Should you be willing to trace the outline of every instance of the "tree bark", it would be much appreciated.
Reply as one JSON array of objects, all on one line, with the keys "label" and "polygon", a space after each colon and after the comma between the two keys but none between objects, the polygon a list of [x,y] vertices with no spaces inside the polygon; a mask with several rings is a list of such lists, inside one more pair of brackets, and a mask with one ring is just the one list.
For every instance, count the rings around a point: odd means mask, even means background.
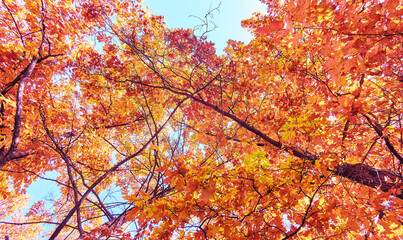
[{"label": "tree bark", "polygon": [[0,170],[10,161],[15,157],[15,152],[17,149],[19,142],[21,127],[22,116],[23,106],[22,102],[23,100],[24,88],[27,80],[31,75],[38,61],[38,57],[34,56],[30,63],[24,71],[25,71],[19,83],[17,92],[16,105],[16,111],[14,119],[14,124],[12,140],[11,144],[8,151],[4,156],[0,156]]},{"label": "tree bark", "polygon": [[338,166],[332,171],[335,175],[346,178],[358,183],[374,188],[379,189],[384,192],[390,191],[394,196],[398,198],[403,199],[403,194],[401,190],[403,186],[403,177],[396,174],[387,170],[380,170],[376,169],[364,164],[360,163],[356,164],[351,164],[345,163]]}]

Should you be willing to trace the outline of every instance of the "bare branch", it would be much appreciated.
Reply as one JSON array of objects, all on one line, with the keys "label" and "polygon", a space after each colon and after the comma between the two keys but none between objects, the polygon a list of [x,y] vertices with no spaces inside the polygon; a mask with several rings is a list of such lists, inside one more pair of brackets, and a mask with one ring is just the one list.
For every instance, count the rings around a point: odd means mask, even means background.
[{"label": "bare branch", "polygon": [[212,19],[214,18],[214,13],[216,10],[219,14],[220,13],[220,9],[222,2],[220,2],[217,7],[213,8],[210,7],[206,14],[205,14],[203,18],[198,16],[190,15],[190,17],[193,17],[201,21],[202,22],[201,24],[194,27],[194,28],[196,31],[198,30],[202,32],[201,37],[202,37],[213,31],[218,28],[218,27]]}]

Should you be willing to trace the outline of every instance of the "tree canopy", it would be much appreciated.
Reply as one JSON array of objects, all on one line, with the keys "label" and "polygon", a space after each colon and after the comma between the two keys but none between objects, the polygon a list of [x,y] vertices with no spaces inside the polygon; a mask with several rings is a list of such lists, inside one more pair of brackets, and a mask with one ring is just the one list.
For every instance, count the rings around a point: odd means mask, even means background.
[{"label": "tree canopy", "polygon": [[[45,225],[48,239],[134,239],[353,239],[358,238],[395,239],[403,234],[403,168],[403,3],[397,0],[350,1],[262,0],[267,6],[267,12],[257,14],[241,22],[254,36],[249,44],[230,40],[222,55],[217,55],[213,44],[190,29],[170,29],[164,24],[163,17],[151,14],[138,0],[36,0],[2,0],[0,7],[0,102],[0,194],[0,237],[12,239],[33,239],[41,234]],[[57,200],[36,202],[26,211],[21,211],[29,199],[26,189],[38,179],[58,184]],[[116,196],[116,201],[106,198],[107,194]]]}]

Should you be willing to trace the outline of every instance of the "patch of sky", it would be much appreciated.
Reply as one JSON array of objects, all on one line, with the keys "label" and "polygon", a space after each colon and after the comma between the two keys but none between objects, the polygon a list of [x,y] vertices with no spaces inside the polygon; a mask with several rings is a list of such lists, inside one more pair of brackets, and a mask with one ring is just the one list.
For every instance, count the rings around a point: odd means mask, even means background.
[{"label": "patch of sky", "polygon": [[[53,204],[60,196],[59,188],[57,184],[54,180],[56,179],[59,174],[55,171],[51,171],[46,173],[33,183],[27,189],[27,194],[31,196],[28,206],[30,206],[35,203],[39,201],[45,201],[48,211],[52,212],[50,208]],[[56,226],[52,224],[41,224],[44,229],[43,233],[53,230]],[[28,208],[24,212],[24,213],[28,213]],[[40,236],[39,240],[40,239],[45,236]]]},{"label": "patch of sky", "polygon": [[284,227],[288,230],[286,231],[290,231],[293,224],[292,224],[290,220],[289,222],[288,216],[287,214],[282,214],[283,220],[282,219]]},{"label": "patch of sky", "polygon": [[[251,40],[252,36],[247,30],[241,27],[241,20],[251,17],[253,12],[258,11],[265,12],[267,7],[258,0],[225,0],[221,1],[213,0],[208,1],[188,0],[173,0],[169,1],[163,0],[146,0],[145,5],[149,7],[151,12],[158,15],[163,15],[167,26],[171,28],[193,28],[201,25],[200,24],[210,10],[212,14],[208,19],[214,26],[218,26],[213,31],[208,33],[207,40],[214,42],[217,50],[218,54],[222,54],[228,40],[231,39],[247,43]],[[39,179],[35,182],[27,189],[27,193],[32,196],[29,205],[41,200],[48,201],[50,207],[53,200],[60,198],[59,188],[55,182],[46,179],[54,179],[58,176],[57,172],[52,171],[45,174],[42,179]],[[116,186],[111,186],[108,190],[101,194],[101,197],[105,199],[106,203],[111,205],[116,204],[116,213],[121,208],[126,206],[118,203],[125,202],[121,194]],[[180,131],[175,131],[170,128],[169,137],[176,140],[178,145],[182,145],[180,138]],[[101,54],[103,51],[103,46],[95,37],[89,40]],[[54,85],[60,85],[63,77],[69,77],[61,75],[52,79]],[[291,224],[288,220],[286,215],[282,215],[284,224],[288,229]],[[53,225],[44,226],[46,232],[55,229]],[[112,158],[113,163],[117,163],[115,151]],[[80,91],[78,84],[75,91]],[[187,152],[186,148],[181,151]],[[173,155],[177,154],[174,150]]]},{"label": "patch of sky", "polygon": [[[229,39],[240,41],[247,43],[252,39],[252,36],[247,29],[241,27],[241,21],[251,17],[254,12],[266,13],[266,6],[258,0],[207,0],[203,1],[197,0],[172,0],[168,1],[164,0],[145,0],[145,6],[150,7],[152,14],[162,15],[164,16],[164,20],[169,28],[194,28],[204,23],[200,20],[206,20],[205,17],[209,10],[212,14],[208,19],[213,27],[216,26],[214,30],[208,33],[207,40],[214,42],[218,54],[222,54],[223,50],[226,46]],[[199,32],[204,30],[202,27]]]}]

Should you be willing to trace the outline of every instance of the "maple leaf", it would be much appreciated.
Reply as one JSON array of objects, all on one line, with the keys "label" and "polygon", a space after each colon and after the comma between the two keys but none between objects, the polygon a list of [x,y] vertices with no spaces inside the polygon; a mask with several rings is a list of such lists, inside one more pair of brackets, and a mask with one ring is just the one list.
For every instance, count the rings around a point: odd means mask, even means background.
[{"label": "maple leaf", "polygon": [[[398,1],[391,0],[373,4],[329,1],[266,1],[267,14],[256,14],[242,23],[255,34],[249,44],[229,40],[226,55],[216,56],[213,44],[190,29],[168,29],[161,16],[152,15],[139,1],[109,0],[105,3],[89,0],[84,3],[51,1],[1,1],[1,26],[0,103],[0,188],[1,232],[8,237],[25,239],[41,235],[41,224],[53,224],[55,228],[48,233],[49,239],[68,238],[87,239],[115,237],[130,239],[124,228],[132,223],[136,238],[227,239],[275,239],[331,237],[348,238],[359,236],[387,239],[399,237],[403,230],[400,223],[403,180],[400,170],[403,163],[402,108],[402,8]],[[54,184],[58,192],[52,201],[35,202],[24,216],[20,211],[27,202],[26,189],[38,179]]]},{"label": "maple leaf", "polygon": [[257,32],[264,35],[269,35],[267,34],[278,32],[280,30],[285,30],[284,27],[284,22],[282,21],[276,21],[276,20],[269,23],[265,26],[256,28],[256,32]]}]

